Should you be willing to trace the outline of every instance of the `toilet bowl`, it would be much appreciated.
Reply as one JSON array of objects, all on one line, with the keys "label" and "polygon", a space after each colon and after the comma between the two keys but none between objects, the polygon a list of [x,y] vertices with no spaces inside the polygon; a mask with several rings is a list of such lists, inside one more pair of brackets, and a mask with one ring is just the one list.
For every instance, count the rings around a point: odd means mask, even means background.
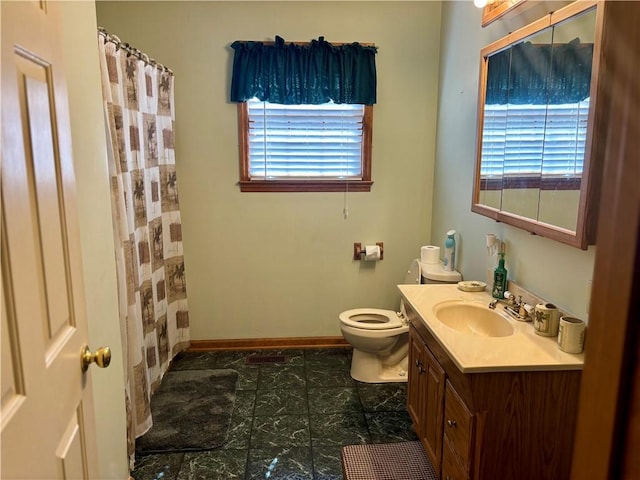
[{"label": "toilet bowl", "polygon": [[[371,308],[359,308],[345,311],[339,314],[339,321],[342,334],[345,339],[353,348],[353,353],[350,374],[355,380],[368,383],[407,382],[409,323],[405,314],[404,303],[400,301],[400,312]],[[462,279],[458,272],[444,272],[440,264],[436,266],[432,265],[422,269],[419,259],[414,259],[408,270],[403,284],[438,283],[453,283]],[[430,270],[436,273],[437,279],[428,278],[424,276]]]}]

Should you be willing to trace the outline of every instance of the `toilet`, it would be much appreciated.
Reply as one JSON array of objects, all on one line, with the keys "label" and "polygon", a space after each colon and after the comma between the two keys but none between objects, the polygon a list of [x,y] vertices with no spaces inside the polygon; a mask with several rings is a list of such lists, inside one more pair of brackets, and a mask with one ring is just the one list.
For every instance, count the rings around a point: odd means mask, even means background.
[{"label": "toilet", "polygon": [[[407,382],[409,322],[405,314],[404,304],[401,299],[399,312],[372,308],[361,308],[344,311],[338,316],[343,337],[353,348],[350,376],[357,381],[369,383]],[[461,280],[460,272],[452,272],[443,270],[442,263],[432,264],[421,263],[419,259],[415,259],[411,263],[403,284],[438,283],[456,283]]]}]

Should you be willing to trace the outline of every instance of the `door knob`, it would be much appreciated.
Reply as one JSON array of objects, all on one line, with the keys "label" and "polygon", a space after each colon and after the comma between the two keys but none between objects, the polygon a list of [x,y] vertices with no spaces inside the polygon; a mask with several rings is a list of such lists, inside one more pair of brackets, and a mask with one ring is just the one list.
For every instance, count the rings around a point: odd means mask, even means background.
[{"label": "door knob", "polygon": [[111,359],[111,351],[109,347],[101,347],[97,349],[95,353],[92,353],[87,345],[85,345],[81,353],[81,368],[83,372],[87,371],[91,363],[95,363],[101,368],[105,368],[109,366]]}]

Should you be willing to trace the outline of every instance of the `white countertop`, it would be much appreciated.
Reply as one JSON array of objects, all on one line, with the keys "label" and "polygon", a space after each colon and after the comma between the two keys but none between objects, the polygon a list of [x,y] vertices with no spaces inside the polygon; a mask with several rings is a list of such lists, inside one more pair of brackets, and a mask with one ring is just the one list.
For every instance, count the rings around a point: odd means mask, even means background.
[{"label": "white countertop", "polygon": [[444,284],[438,285],[423,284],[419,285],[397,285],[404,299],[417,313],[425,325],[463,373],[512,371],[581,370],[584,363],[584,354],[571,354],[561,351],[557,345],[557,337],[546,337],[536,334],[531,322],[519,322],[503,311],[503,303],[499,302],[495,310],[507,319],[514,328],[514,335],[499,337],[488,337],[459,332],[436,319],[433,310],[435,305],[441,302],[453,300],[483,304],[487,306],[492,299],[488,292],[463,292],[454,284]]}]

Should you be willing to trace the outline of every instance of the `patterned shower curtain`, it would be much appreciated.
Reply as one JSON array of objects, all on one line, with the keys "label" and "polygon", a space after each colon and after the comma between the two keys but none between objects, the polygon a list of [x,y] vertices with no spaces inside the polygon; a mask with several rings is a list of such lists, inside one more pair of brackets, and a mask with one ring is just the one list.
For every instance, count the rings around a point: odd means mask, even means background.
[{"label": "patterned shower curtain", "polygon": [[133,458],[136,437],[145,433],[152,425],[150,399],[174,356],[189,345],[189,327],[178,189],[175,167],[173,73],[127,45],[122,45],[119,39],[101,30],[98,35],[104,105],[107,127],[109,160],[119,297],[119,308],[125,369],[129,457]]}]

